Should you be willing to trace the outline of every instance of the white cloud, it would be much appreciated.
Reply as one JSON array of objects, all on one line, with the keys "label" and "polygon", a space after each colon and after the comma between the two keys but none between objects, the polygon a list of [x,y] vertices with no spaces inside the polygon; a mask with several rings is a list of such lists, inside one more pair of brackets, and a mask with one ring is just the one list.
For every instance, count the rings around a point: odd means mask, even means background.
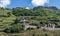
[{"label": "white cloud", "polygon": [[10,5],[11,1],[10,3],[10,0],[0,0],[0,7],[4,7],[4,8],[8,6],[6,5]]},{"label": "white cloud", "polygon": [[25,7],[25,9],[31,9],[29,7]]},{"label": "white cloud", "polygon": [[35,6],[43,6],[44,4],[49,2],[49,0],[32,0],[32,5]]}]

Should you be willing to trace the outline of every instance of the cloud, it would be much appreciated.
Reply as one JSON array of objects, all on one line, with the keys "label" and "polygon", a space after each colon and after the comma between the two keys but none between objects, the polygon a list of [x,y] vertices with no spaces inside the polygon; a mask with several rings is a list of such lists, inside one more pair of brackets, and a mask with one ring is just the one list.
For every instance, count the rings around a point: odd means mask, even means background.
[{"label": "cloud", "polygon": [[10,3],[10,0],[0,0],[0,7],[4,7],[4,8],[8,6],[6,5],[10,5],[11,1]]},{"label": "cloud", "polygon": [[29,7],[25,7],[25,9],[31,9]]},{"label": "cloud", "polygon": [[42,6],[46,3],[49,3],[49,0],[32,0],[32,2],[31,2],[33,6]]}]

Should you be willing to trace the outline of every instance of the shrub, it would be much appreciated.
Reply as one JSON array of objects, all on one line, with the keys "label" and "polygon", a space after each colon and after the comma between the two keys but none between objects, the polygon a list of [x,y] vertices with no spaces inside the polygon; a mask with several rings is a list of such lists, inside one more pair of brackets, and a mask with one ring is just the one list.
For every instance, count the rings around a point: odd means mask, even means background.
[{"label": "shrub", "polygon": [[3,32],[10,33],[18,33],[23,31],[24,30],[24,26],[19,24],[18,25],[14,25],[11,27],[7,28],[4,30],[3,31]]}]

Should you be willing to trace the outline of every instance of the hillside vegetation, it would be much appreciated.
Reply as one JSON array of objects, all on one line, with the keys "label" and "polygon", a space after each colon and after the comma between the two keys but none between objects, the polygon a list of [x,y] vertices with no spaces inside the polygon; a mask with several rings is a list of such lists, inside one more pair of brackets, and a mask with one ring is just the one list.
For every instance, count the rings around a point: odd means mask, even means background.
[{"label": "hillside vegetation", "polygon": [[[39,7],[35,7],[32,9],[25,9],[20,7],[12,8],[13,9],[6,8],[1,8],[0,6],[0,35],[5,36],[60,36],[59,32],[60,34],[60,30],[58,31],[59,30],[55,31],[51,31],[43,29],[41,29],[40,28],[46,24],[55,24],[56,26],[56,28],[60,28],[60,9],[57,8],[53,6],[48,7],[38,6]],[[27,24],[37,26],[37,28],[36,29],[32,28],[28,28],[27,30],[24,30],[24,26],[24,22],[20,22],[21,19],[28,19],[28,20],[25,24]],[[39,29],[38,29],[38,28],[39,28]]]}]

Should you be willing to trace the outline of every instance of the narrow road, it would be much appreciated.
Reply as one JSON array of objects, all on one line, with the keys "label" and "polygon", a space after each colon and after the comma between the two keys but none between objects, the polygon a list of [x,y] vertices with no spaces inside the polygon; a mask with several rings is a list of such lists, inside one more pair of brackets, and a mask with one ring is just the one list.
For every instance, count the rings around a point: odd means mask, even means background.
[{"label": "narrow road", "polygon": [[46,28],[43,27],[42,29],[53,30],[60,30],[60,28],[52,28],[44,27]]}]

